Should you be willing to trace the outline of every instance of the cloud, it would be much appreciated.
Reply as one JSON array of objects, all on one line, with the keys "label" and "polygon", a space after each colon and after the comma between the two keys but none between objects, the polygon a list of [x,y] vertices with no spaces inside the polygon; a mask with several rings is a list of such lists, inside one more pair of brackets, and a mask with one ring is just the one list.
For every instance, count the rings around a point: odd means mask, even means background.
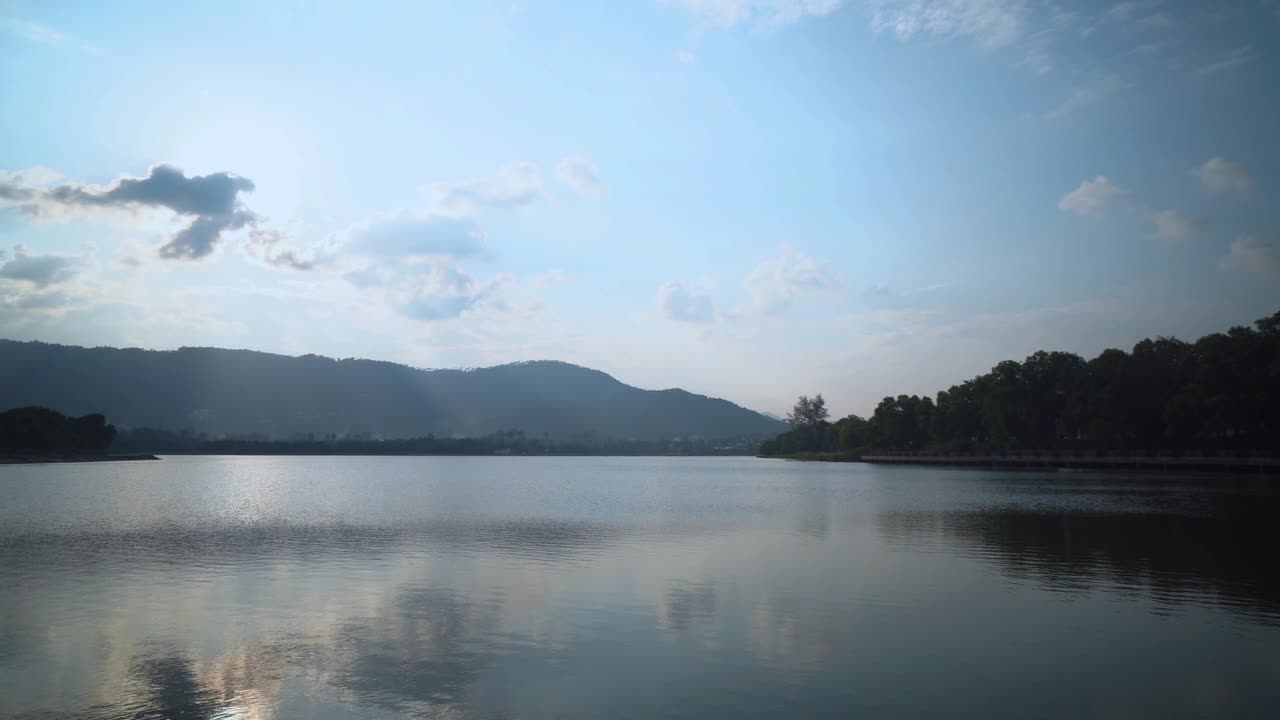
[{"label": "cloud", "polygon": [[276,229],[252,228],[249,233],[246,248],[250,255],[256,256],[260,253],[263,260],[271,265],[295,270],[306,271],[314,269],[318,261],[318,258],[304,259],[299,256],[296,250],[282,247],[289,240],[284,233]]},{"label": "cloud", "polygon": [[579,156],[573,156],[562,159],[556,166],[555,173],[558,180],[578,192],[589,195],[598,195],[604,192],[605,187],[596,168],[587,160]]},{"label": "cloud", "polygon": [[1118,187],[1106,176],[1099,175],[1093,180],[1085,180],[1074,190],[1063,196],[1058,205],[1060,210],[1077,214],[1095,216],[1101,214],[1111,203],[1126,196],[1126,192]]},{"label": "cloud", "polygon": [[1175,210],[1165,210],[1151,214],[1151,219],[1155,226],[1156,235],[1161,238],[1171,240],[1185,240],[1207,232],[1212,226],[1212,218],[1203,216],[1190,216],[1184,215]]},{"label": "cloud", "polygon": [[25,203],[30,203],[37,199],[45,186],[61,179],[61,174],[40,165],[17,171],[11,171],[0,170],[0,203],[16,205],[25,212],[32,213],[34,208],[23,207]]},{"label": "cloud", "polygon": [[484,235],[472,220],[427,212],[403,211],[377,216],[367,223],[352,230],[349,235],[348,251],[373,257],[381,261],[394,261],[399,259],[435,257],[463,258],[481,256],[486,252]]},{"label": "cloud", "polygon": [[899,288],[886,283],[873,284],[865,290],[864,295],[869,298],[877,299],[893,297],[910,297],[947,290],[954,286],[950,283],[934,283],[927,285]]},{"label": "cloud", "polygon": [[1254,235],[1240,235],[1232,242],[1229,252],[1221,261],[1220,268],[1229,271],[1257,274],[1272,278],[1280,278],[1280,254],[1274,246],[1259,241]]},{"label": "cloud", "polygon": [[1069,95],[1055,107],[1044,114],[1045,119],[1055,120],[1083,108],[1097,103],[1116,93],[1123,91],[1131,87],[1131,83],[1115,75],[1101,75],[1073,89]]},{"label": "cloud", "polygon": [[61,283],[71,279],[79,272],[81,261],[77,258],[54,254],[36,255],[27,253],[23,246],[19,245],[14,248],[14,258],[0,266],[0,277],[7,280],[20,281],[42,288]]},{"label": "cloud", "polygon": [[491,299],[497,289],[510,279],[506,276],[500,276],[480,284],[470,276],[452,267],[442,264],[433,264],[426,271],[415,277],[408,299],[400,304],[399,310],[403,314],[414,319],[429,322],[454,318]]},{"label": "cloud", "polygon": [[841,280],[826,264],[800,252],[789,246],[783,245],[778,256],[762,261],[746,278],[745,285],[750,298],[749,303],[732,314],[736,317],[763,314],[774,314],[786,310],[797,296],[810,293],[834,292],[842,286]]},{"label": "cloud", "polygon": [[1215,59],[1200,66],[1195,69],[1195,74],[1199,76],[1205,76],[1221,72],[1253,62],[1257,58],[1257,53],[1252,46],[1245,45],[1219,54]]},{"label": "cloud", "polygon": [[540,175],[536,166],[526,162],[514,162],[502,169],[496,178],[490,179],[433,183],[427,187],[428,193],[432,195],[439,210],[449,214],[467,214],[483,208],[494,208],[507,209],[532,203],[543,195]]},{"label": "cloud", "polygon": [[53,310],[65,307],[76,302],[80,299],[61,290],[51,289],[43,291],[29,293],[19,297],[13,304],[15,308],[23,310]]},{"label": "cloud", "polygon": [[[374,293],[399,314],[419,321],[432,322],[455,318],[484,306],[496,309],[506,307],[499,296],[501,288],[509,283],[511,277],[503,275],[481,282],[456,266],[460,261],[487,256],[485,237],[471,218],[432,212],[401,211],[378,216],[350,231],[345,245],[333,254],[333,262],[343,264],[353,260],[364,265],[342,273],[342,278],[356,287]],[[284,252],[276,257],[277,262],[296,260],[296,256]]]},{"label": "cloud", "polygon": [[712,27],[732,27],[750,23],[766,28],[789,25],[810,17],[821,17],[833,13],[841,7],[843,0],[660,0],[664,4],[676,7],[698,18],[702,24]]},{"label": "cloud", "polygon": [[892,33],[902,40],[909,40],[917,36],[971,38],[980,45],[987,47],[1007,46],[1017,40],[1023,33],[1029,12],[1028,4],[1022,0],[869,0],[872,30],[878,33]]},{"label": "cloud", "polygon": [[658,289],[657,304],[664,317],[674,321],[701,324],[714,323],[715,316],[712,301],[709,295],[693,289],[678,281],[670,281]]},{"label": "cloud", "polygon": [[46,25],[34,22],[12,19],[6,20],[0,19],[0,24],[6,25],[10,30],[30,41],[54,47],[74,48],[87,53],[98,55],[104,54],[101,49],[91,44],[80,42],[61,31]]},{"label": "cloud", "polygon": [[1253,181],[1249,174],[1240,166],[1219,156],[1210,159],[1198,168],[1192,171],[1199,179],[1203,189],[1209,192],[1220,193],[1228,192],[1247,193],[1253,189]]},{"label": "cloud", "polygon": [[211,253],[224,232],[255,224],[260,219],[240,203],[239,194],[253,191],[254,185],[251,180],[226,172],[188,177],[179,169],[169,165],[161,164],[153,167],[144,178],[122,178],[107,187],[67,184],[45,188],[24,173],[8,174],[0,180],[0,201],[16,205],[24,212],[36,216],[59,212],[83,212],[98,208],[128,209],[162,208],[192,219],[189,225],[174,235],[158,252],[165,259],[199,259]]},{"label": "cloud", "polygon": [[543,288],[566,284],[571,282],[572,278],[566,271],[559,269],[552,270],[535,274],[529,279],[529,283],[532,287],[539,288]]},{"label": "cloud", "polygon": [[364,289],[378,286],[384,284],[386,277],[385,273],[376,268],[366,268],[366,269],[350,271],[343,274],[343,278],[357,287]]}]

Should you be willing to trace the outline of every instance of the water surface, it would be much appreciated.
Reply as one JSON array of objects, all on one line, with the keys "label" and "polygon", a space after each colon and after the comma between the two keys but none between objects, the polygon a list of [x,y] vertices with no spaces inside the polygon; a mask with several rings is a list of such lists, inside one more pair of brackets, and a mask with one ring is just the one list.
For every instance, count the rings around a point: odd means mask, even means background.
[{"label": "water surface", "polygon": [[1184,478],[796,463],[740,458],[499,458],[185,457],[153,462],[0,467],[0,716],[23,718],[681,718],[800,717],[993,718],[1276,717],[1280,705],[1280,590],[1275,549],[1280,495],[1263,479]]}]

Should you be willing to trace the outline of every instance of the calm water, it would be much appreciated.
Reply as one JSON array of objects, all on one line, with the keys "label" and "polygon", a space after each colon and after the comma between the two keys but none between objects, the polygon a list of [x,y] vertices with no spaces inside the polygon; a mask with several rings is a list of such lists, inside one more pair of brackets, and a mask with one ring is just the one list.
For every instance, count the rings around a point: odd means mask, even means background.
[{"label": "calm water", "polygon": [[24,718],[520,718],[959,717],[986,718],[1280,717],[1280,564],[1276,531],[1280,497],[1266,482],[809,464],[730,458],[192,458],[140,463],[0,467],[0,716]]}]

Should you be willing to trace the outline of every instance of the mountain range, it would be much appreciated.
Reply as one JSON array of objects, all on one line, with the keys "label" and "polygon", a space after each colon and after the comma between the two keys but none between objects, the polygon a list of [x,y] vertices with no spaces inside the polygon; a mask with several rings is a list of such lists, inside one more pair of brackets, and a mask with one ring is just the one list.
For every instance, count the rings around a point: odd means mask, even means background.
[{"label": "mountain range", "polygon": [[388,362],[307,355],[295,357],[246,350],[184,347],[173,351],[81,347],[0,339],[0,409],[38,404],[74,416],[101,412],[116,426],[185,430],[217,436],[284,438],[310,433],[396,438],[427,436],[479,436],[506,429],[554,438],[644,440],[694,436],[713,438],[773,436],[787,428],[782,422],[724,400],[695,394],[680,389],[646,390],[627,385],[602,372],[558,361],[530,361],[484,368],[425,370]]}]

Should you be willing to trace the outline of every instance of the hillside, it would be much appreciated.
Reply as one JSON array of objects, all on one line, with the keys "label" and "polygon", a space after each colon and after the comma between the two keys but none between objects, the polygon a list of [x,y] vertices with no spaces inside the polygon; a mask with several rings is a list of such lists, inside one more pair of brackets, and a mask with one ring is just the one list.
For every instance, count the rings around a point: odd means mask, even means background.
[{"label": "hillside", "polygon": [[294,357],[242,350],[184,348],[174,351],[80,347],[0,340],[0,409],[40,404],[70,415],[103,413],[119,426],[185,429],[216,435],[260,435],[279,439],[300,433],[368,434],[388,438],[440,435],[482,435],[507,428],[555,438],[583,437],[652,439],[696,435],[712,438],[773,435],[786,428],[782,423],[729,402],[676,389],[652,391],[626,385],[602,372],[555,361],[535,361],[469,370],[423,370],[386,362],[354,359],[338,360],[312,355]]}]

